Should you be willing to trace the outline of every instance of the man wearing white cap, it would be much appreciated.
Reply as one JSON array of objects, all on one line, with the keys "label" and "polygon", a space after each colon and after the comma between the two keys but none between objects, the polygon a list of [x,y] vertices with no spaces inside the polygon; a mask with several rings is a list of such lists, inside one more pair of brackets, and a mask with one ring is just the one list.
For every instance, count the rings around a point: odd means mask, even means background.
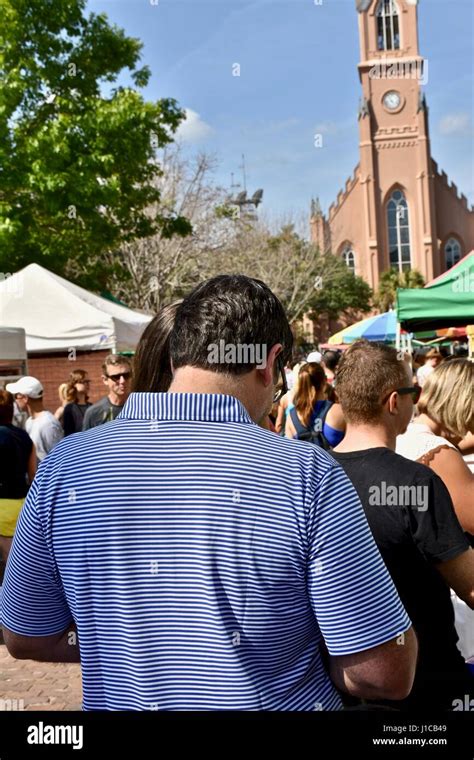
[{"label": "man wearing white cap", "polygon": [[6,390],[13,394],[17,405],[20,411],[28,411],[30,416],[26,421],[25,428],[36,448],[37,457],[39,461],[45,458],[63,436],[63,431],[60,424],[51,412],[44,409],[43,400],[43,386],[36,378],[29,376],[24,376],[17,381],[6,385]]},{"label": "man wearing white cap", "polygon": [[322,354],[318,351],[311,351],[306,358],[306,362],[309,363],[316,363],[320,364],[322,361]]}]

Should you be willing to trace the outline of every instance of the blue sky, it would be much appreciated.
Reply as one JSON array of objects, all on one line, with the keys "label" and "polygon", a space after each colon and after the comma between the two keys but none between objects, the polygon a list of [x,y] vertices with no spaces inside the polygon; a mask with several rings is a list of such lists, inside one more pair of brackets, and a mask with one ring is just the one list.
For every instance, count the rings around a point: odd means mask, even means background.
[{"label": "blue sky", "polygon": [[[241,183],[241,155],[245,153],[248,192],[264,187],[264,208],[270,215],[307,213],[311,196],[319,196],[324,211],[335,198],[358,161],[358,130],[357,113],[360,89],[356,65],[359,59],[358,27],[355,0],[322,0],[321,6],[311,0],[90,0],[88,7],[95,12],[105,11],[111,20],[144,43],[143,62],[151,66],[152,78],[144,93],[147,98],[174,97],[190,114],[180,136],[187,151],[216,153],[219,163],[214,179],[228,188],[232,171]],[[429,78],[425,90],[429,108],[432,156],[474,205],[474,0],[421,0],[418,9],[420,52],[429,61]],[[323,134],[323,147],[314,148],[314,133]],[[240,64],[240,76],[233,76],[233,64]]]}]

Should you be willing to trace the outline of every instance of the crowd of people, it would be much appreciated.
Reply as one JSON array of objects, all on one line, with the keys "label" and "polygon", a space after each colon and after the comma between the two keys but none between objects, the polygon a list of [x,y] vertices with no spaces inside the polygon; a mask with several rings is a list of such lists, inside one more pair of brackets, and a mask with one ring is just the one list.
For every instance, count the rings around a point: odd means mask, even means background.
[{"label": "crowd of people", "polygon": [[[359,340],[342,353],[314,351],[293,363],[293,337],[281,303],[261,281],[231,274],[202,283],[183,300],[165,307],[146,327],[132,363],[125,356],[109,355],[103,366],[104,398],[91,405],[87,372],[77,369],[60,388],[61,405],[54,415],[43,408],[43,387],[36,378],[24,377],[0,391],[0,548],[7,563],[1,606],[5,641],[13,657],[82,663],[85,709],[155,709],[320,710],[349,709],[456,710],[474,696],[474,628],[471,615],[474,608],[474,362],[429,351],[421,368],[388,345]],[[266,362],[209,362],[209,347],[222,340],[227,345],[264,345]]]}]

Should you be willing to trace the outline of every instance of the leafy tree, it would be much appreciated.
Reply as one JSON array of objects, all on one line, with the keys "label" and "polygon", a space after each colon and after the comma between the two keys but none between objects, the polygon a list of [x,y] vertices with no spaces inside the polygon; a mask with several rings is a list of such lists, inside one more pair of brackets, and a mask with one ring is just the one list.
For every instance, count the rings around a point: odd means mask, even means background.
[{"label": "leafy tree", "polygon": [[[155,312],[168,303],[181,297],[203,279],[216,259],[235,233],[236,222],[234,213],[235,207],[226,207],[227,191],[212,183],[212,174],[216,160],[203,152],[192,158],[184,158],[180,146],[175,144],[160,154],[161,175],[154,181],[161,199],[148,210],[152,217],[169,215],[188,218],[192,226],[192,234],[185,237],[175,235],[170,238],[161,230],[153,235],[126,243],[118,250],[105,254],[114,273],[110,279],[110,289],[130,306]],[[128,272],[128,277],[124,280],[123,272]]]},{"label": "leafy tree", "polygon": [[263,280],[281,300],[290,322],[298,321],[307,311],[316,286],[324,275],[324,262],[316,247],[304,240],[295,232],[294,224],[288,221],[282,222],[279,230],[273,233],[263,221],[252,221],[237,218],[234,222],[230,221],[229,240],[219,251],[217,255],[213,254],[203,257],[202,264],[203,271],[208,276],[225,273],[240,273]]},{"label": "leafy tree", "polygon": [[383,312],[395,307],[397,288],[422,288],[425,284],[423,277],[419,271],[415,270],[405,270],[401,273],[394,269],[390,269],[382,273],[379,282],[379,287],[374,299],[375,305]]},{"label": "leafy tree", "polygon": [[[164,237],[188,233],[192,230],[186,219],[172,213],[150,216],[146,209],[159,201],[159,191],[153,181],[161,172],[155,157],[156,149],[169,143],[184,114],[172,98],[147,103],[136,89],[147,85],[150,73],[147,67],[139,68],[141,43],[109,23],[105,14],[85,16],[86,0],[0,0],[0,75],[2,82],[0,93],[0,268],[11,271],[35,261],[59,273],[73,273],[83,284],[100,288],[105,284],[111,268],[101,254],[130,240],[147,236],[159,230]],[[133,86],[113,86],[123,70],[128,70]]]},{"label": "leafy tree", "polygon": [[335,319],[353,312],[368,312],[371,306],[372,291],[369,285],[360,277],[355,275],[340,258],[329,253],[321,257],[323,274],[319,286],[315,289],[310,302],[311,315],[315,320],[322,316],[328,319]]}]

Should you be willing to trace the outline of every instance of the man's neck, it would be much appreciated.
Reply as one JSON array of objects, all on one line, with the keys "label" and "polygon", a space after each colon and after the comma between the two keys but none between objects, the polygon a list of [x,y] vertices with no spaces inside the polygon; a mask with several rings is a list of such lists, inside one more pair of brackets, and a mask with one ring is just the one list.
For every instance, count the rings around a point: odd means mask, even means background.
[{"label": "man's neck", "polygon": [[175,371],[168,393],[224,394],[233,396],[245,407],[253,421],[259,423],[262,416],[255,407],[252,391],[249,385],[249,375],[236,377],[220,373],[208,371],[192,367],[182,367]]},{"label": "man's neck", "polygon": [[396,435],[381,425],[355,425],[348,423],[345,436],[339,445],[335,447],[334,451],[340,453],[346,453],[374,448],[384,447],[395,451],[396,445]]},{"label": "man's neck", "polygon": [[122,406],[124,405],[126,400],[126,396],[119,396],[113,393],[109,393],[108,398],[111,404],[115,406]]}]

